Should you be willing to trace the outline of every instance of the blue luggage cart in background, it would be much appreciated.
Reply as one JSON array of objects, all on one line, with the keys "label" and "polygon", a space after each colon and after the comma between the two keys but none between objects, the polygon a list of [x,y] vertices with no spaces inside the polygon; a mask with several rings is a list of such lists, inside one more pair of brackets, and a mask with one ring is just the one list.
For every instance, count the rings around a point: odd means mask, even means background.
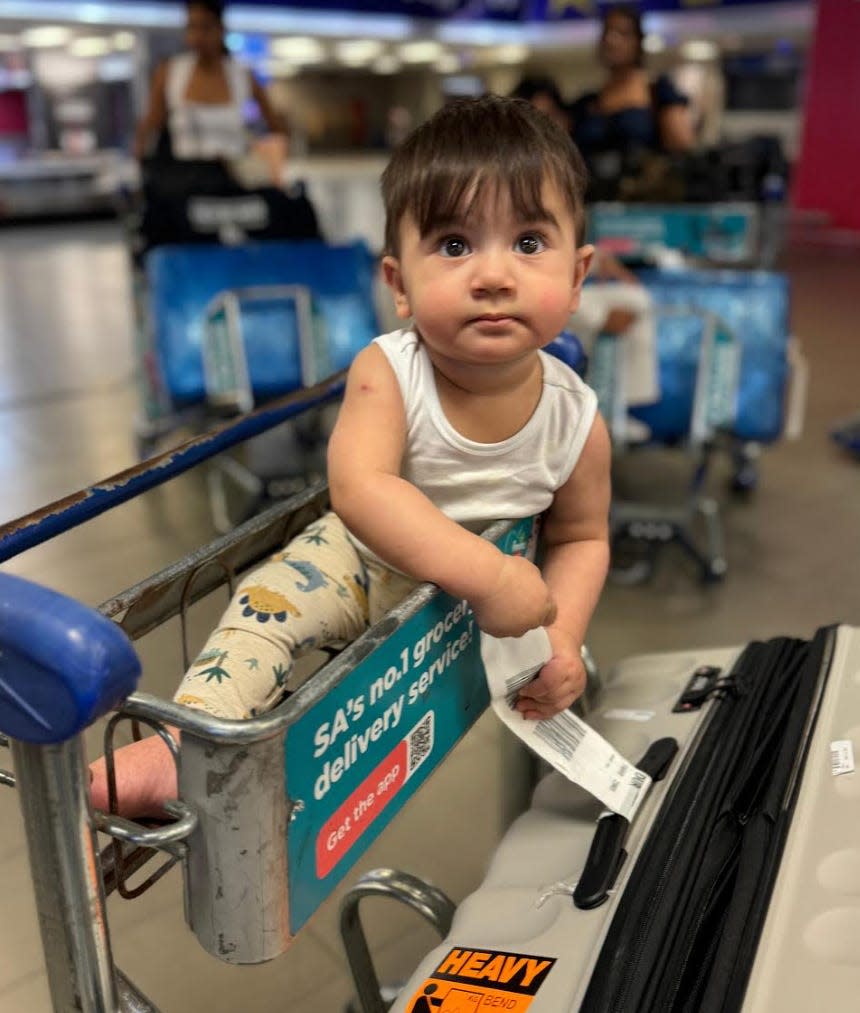
[{"label": "blue luggage cart in background", "polygon": [[[181,428],[193,433],[207,430],[226,416],[240,414],[289,392],[312,387],[326,377],[348,367],[355,355],[379,333],[374,295],[375,259],[362,241],[331,246],[320,240],[262,240],[235,246],[200,244],[156,247],[145,256],[136,287],[139,301],[138,334],[142,417],[137,428],[141,459],[154,452],[163,438]],[[247,445],[242,454],[215,459],[209,475],[212,512],[216,527],[222,531],[266,502],[275,488],[296,491],[321,474],[325,443],[331,426],[330,414],[309,412],[262,439]]]},{"label": "blue luggage cart in background", "polygon": [[[638,582],[652,573],[658,548],[671,541],[681,545],[707,581],[722,579],[726,569],[718,502],[703,492],[712,451],[723,448],[732,456],[733,491],[747,494],[757,487],[759,449],[783,436],[796,437],[802,428],[807,379],[805,361],[790,333],[788,278],[762,268],[773,267],[781,244],[784,209],[778,204],[740,202],[711,204],[596,203],[588,209],[589,240],[632,265],[652,297],[657,317],[657,350],[660,396],[656,403],[629,409],[629,415],[648,427],[650,446],[680,447],[693,458],[693,475],[681,502],[675,506],[615,500],[613,504],[613,534],[618,562],[612,573],[623,582]],[[596,387],[617,453],[628,449],[624,362],[618,344],[624,337],[600,336],[593,351],[588,380]],[[704,541],[695,530],[704,524]]]}]

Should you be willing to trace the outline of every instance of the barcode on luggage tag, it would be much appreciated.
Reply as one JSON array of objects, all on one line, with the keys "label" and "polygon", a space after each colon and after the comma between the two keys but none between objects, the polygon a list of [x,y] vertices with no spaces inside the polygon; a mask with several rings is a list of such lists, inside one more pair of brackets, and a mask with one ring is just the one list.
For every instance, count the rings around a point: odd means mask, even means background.
[{"label": "barcode on luggage tag", "polygon": [[623,811],[630,811],[630,819],[638,807],[638,797],[646,781],[647,776],[642,770],[634,769],[630,779],[624,802]]},{"label": "barcode on luggage tag", "polygon": [[638,791],[644,783],[646,777],[645,773],[637,769],[636,769],[631,777],[631,788]]},{"label": "barcode on luggage tag", "polygon": [[853,745],[850,740],[838,740],[830,743],[831,759],[831,772],[833,776],[854,772],[855,768]]},{"label": "barcode on luggage tag", "polygon": [[537,722],[534,729],[536,736],[553,748],[567,760],[570,760],[583,741],[584,733],[577,720],[570,713],[562,712],[551,718]]},{"label": "barcode on luggage tag", "polygon": [[415,770],[431,752],[434,744],[434,712],[431,710],[423,717],[407,736],[407,777],[412,774]]}]

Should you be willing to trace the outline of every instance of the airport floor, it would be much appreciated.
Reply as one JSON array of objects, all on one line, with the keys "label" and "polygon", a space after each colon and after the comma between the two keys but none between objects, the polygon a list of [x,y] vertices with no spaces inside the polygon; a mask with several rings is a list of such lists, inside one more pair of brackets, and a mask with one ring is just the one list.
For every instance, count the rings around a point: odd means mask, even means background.
[{"label": "airport floor", "polygon": [[[783,259],[793,290],[792,325],[810,362],[810,382],[806,426],[800,439],[764,450],[759,489],[744,501],[729,495],[726,467],[715,468],[710,487],[722,503],[729,571],[721,585],[703,586],[679,551],[666,549],[650,582],[638,587],[608,585],[591,626],[590,646],[604,670],[631,654],[733,644],[780,634],[809,636],[819,625],[839,621],[860,624],[860,464],[841,454],[827,436],[833,423],[860,412],[860,343],[856,326],[860,253],[792,249]],[[128,270],[119,229],[105,223],[7,230],[0,233],[0,468],[3,490],[0,523],[7,522],[135,463],[134,421],[137,413]],[[183,922],[180,878],[175,869],[143,898],[129,903],[111,897],[109,908],[115,962],[164,1013],[342,1013],[353,992],[337,929],[337,896],[325,904],[285,956],[261,967],[238,968],[220,964],[201,949]],[[506,733],[486,716],[359,863],[348,884],[363,870],[390,865],[432,880],[458,902],[479,883],[495,842],[528,797],[528,763]],[[203,473],[185,476],[9,562],[5,568],[96,605],[212,537]],[[15,791],[0,788],[0,1013],[46,1013],[50,1006]],[[367,907],[369,937],[383,982],[401,982],[435,940],[417,920],[381,901]],[[617,488],[672,489],[687,473],[677,454],[638,455],[617,465]],[[147,645],[143,689],[168,696],[180,673],[175,629]],[[94,755],[100,748],[94,734],[88,744]]]}]

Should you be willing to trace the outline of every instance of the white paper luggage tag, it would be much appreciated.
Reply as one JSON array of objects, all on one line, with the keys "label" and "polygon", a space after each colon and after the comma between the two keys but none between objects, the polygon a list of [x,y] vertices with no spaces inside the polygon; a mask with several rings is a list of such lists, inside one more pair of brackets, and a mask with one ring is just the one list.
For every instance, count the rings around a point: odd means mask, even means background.
[{"label": "white paper luggage tag", "polygon": [[549,638],[544,628],[537,628],[518,638],[497,638],[481,633],[481,653],[487,677],[492,707],[503,722],[535,752],[568,778],[597,798],[610,810],[632,820],[651,783],[651,777],[638,769],[601,736],[572,712],[564,711],[546,720],[527,720],[513,707],[520,689],[530,682],[552,655]]}]

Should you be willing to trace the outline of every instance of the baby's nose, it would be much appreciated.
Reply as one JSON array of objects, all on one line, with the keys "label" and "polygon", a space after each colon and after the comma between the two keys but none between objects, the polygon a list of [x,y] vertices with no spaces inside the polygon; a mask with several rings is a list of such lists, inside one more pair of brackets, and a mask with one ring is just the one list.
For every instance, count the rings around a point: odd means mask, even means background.
[{"label": "baby's nose", "polygon": [[474,260],[473,289],[479,291],[494,292],[512,290],[515,284],[512,259],[502,251],[487,251]]}]

